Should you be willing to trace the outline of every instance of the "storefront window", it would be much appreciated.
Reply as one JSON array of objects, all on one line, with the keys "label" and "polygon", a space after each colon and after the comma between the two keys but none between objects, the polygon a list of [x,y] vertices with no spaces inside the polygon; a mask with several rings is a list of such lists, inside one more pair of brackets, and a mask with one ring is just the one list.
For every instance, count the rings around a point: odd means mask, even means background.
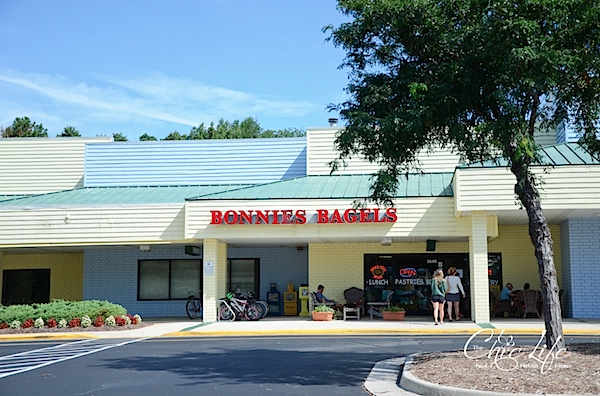
[{"label": "storefront window", "polygon": [[190,292],[197,292],[200,288],[202,282],[201,275],[201,264],[200,260],[144,260],[139,262],[138,295],[138,300],[157,300],[184,299],[188,297]]},{"label": "storefront window", "polygon": [[[467,298],[461,300],[461,313],[466,316],[470,316],[470,303],[469,296],[470,282],[469,259],[468,253],[429,253],[425,254],[397,254],[387,255],[365,254],[364,259],[364,266],[365,292],[367,301],[384,301],[388,294],[393,292],[391,299],[393,305],[403,306],[406,310],[415,314],[429,315],[431,311],[431,281],[434,271],[439,268],[446,274],[449,267],[456,267],[464,288],[467,293]],[[491,266],[490,271],[490,282],[501,282],[501,257],[499,253],[489,254]]]}]

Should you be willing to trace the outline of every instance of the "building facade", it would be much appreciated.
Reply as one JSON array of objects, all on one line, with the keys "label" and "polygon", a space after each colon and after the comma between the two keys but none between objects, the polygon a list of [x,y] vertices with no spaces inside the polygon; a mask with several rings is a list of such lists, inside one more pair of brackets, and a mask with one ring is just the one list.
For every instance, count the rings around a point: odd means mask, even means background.
[{"label": "building facade", "polygon": [[[526,282],[539,289],[538,267],[529,236],[527,214],[519,207],[514,194],[514,177],[503,164],[461,164],[457,156],[441,150],[420,157],[423,172],[400,182],[392,208],[380,208],[368,203],[358,210],[355,202],[368,199],[370,176],[377,168],[356,157],[348,161],[348,166],[331,175],[328,163],[336,157],[333,143],[339,127],[309,129],[305,138],[207,141],[117,142],[98,138],[0,139],[0,265],[3,304],[60,299],[101,299],[118,303],[143,317],[183,316],[187,293],[202,290],[205,322],[217,320],[217,300],[237,285],[266,299],[269,292],[306,285],[312,290],[323,283],[328,297],[343,302],[343,290],[354,286],[365,290],[369,300],[378,300],[394,290],[393,303],[406,307],[411,315],[429,315],[428,297],[430,277],[436,268],[458,267],[468,293],[461,310],[477,323],[490,322],[489,289],[510,282],[517,288]],[[600,318],[600,308],[589,305],[592,291],[585,280],[599,265],[594,261],[600,250],[600,162],[572,142],[550,145],[555,136],[541,136],[545,164],[537,170],[543,179],[542,205],[550,223],[564,315],[579,318]]]}]

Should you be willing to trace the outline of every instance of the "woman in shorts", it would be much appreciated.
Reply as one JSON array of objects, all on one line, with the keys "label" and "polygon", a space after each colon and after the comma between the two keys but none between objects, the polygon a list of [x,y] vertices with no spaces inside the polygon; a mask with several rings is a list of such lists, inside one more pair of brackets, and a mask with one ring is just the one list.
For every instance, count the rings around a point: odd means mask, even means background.
[{"label": "woman in shorts", "polygon": [[444,277],[443,271],[439,269],[434,272],[433,278],[431,284],[431,292],[433,309],[433,313],[435,325],[444,324],[444,310],[445,296],[448,289],[448,285]]},{"label": "woman in shorts", "polygon": [[460,302],[461,294],[464,299],[466,297],[462,283],[461,279],[458,275],[455,267],[449,267],[448,270],[448,275],[446,276],[446,280],[449,288],[448,293],[446,296],[446,300],[448,308],[448,319],[451,323],[453,321],[452,316],[452,309],[454,305],[454,319],[458,321],[460,318],[459,306]]}]

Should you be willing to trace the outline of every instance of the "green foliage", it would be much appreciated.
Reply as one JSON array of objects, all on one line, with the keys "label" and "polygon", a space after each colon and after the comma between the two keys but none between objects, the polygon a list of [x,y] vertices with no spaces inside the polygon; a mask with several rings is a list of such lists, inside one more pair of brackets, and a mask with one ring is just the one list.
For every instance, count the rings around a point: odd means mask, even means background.
[{"label": "green foliage", "polygon": [[212,121],[208,127],[203,122],[198,126],[191,129],[189,135],[184,134],[174,131],[162,140],[192,140],[215,139],[232,139],[255,138],[303,137],[306,133],[300,129],[290,128],[275,131],[273,130],[263,130],[257,120],[251,117],[248,117],[241,121],[237,120],[230,122],[223,119],[219,120],[216,126]]},{"label": "green foliage", "polygon": [[157,138],[153,136],[147,135],[149,134],[145,133],[139,137],[139,141],[157,141]]},{"label": "green foliage", "polygon": [[336,310],[331,307],[323,304],[319,305],[314,307],[314,312],[327,312],[334,313],[335,311]]},{"label": "green foliage", "polygon": [[391,307],[386,307],[382,309],[382,311],[393,312],[405,312],[405,308],[400,306],[389,306]]},{"label": "green foliage", "polygon": [[56,300],[52,302],[44,304],[20,305],[0,306],[0,323],[4,322],[10,323],[16,320],[22,322],[34,318],[42,318],[46,324],[49,319],[53,318],[57,321],[63,320],[68,321],[74,318],[80,318],[87,316],[91,318],[95,318],[100,315],[105,318],[109,316],[121,316],[126,315],[127,310],[120,305],[104,301],[97,300],[75,301]]},{"label": "green foliage", "polygon": [[77,129],[71,126],[66,126],[68,127],[65,127],[62,133],[56,136],[59,137],[81,137],[81,135]]},{"label": "green foliage", "polygon": [[113,133],[113,135],[112,135],[115,142],[123,142],[128,141],[127,137],[125,136],[121,133]]},{"label": "green foliage", "polygon": [[28,117],[19,118],[17,117],[13,122],[11,126],[7,127],[2,130],[2,138],[17,137],[48,137],[47,129],[41,124],[36,124],[36,122],[32,122]]}]

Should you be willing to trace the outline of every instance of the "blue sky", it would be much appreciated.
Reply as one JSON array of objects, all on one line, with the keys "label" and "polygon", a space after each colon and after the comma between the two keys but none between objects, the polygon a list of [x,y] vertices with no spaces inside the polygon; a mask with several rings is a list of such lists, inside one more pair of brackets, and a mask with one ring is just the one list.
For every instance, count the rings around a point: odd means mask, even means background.
[{"label": "blue sky", "polygon": [[188,133],[193,126],[223,119],[231,121],[252,116],[266,129],[301,128],[326,126],[328,118],[338,116],[325,110],[328,104],[342,102],[346,99],[347,71],[338,69],[345,53],[326,40],[327,36],[321,29],[328,24],[338,25],[347,19],[336,9],[336,0],[275,0],[123,1],[1,0],[0,8],[0,126],[10,126],[16,117],[27,117],[44,125],[51,137],[61,133],[66,126],[74,126],[84,136],[123,134],[134,142],[145,132],[160,139],[172,132]]}]

